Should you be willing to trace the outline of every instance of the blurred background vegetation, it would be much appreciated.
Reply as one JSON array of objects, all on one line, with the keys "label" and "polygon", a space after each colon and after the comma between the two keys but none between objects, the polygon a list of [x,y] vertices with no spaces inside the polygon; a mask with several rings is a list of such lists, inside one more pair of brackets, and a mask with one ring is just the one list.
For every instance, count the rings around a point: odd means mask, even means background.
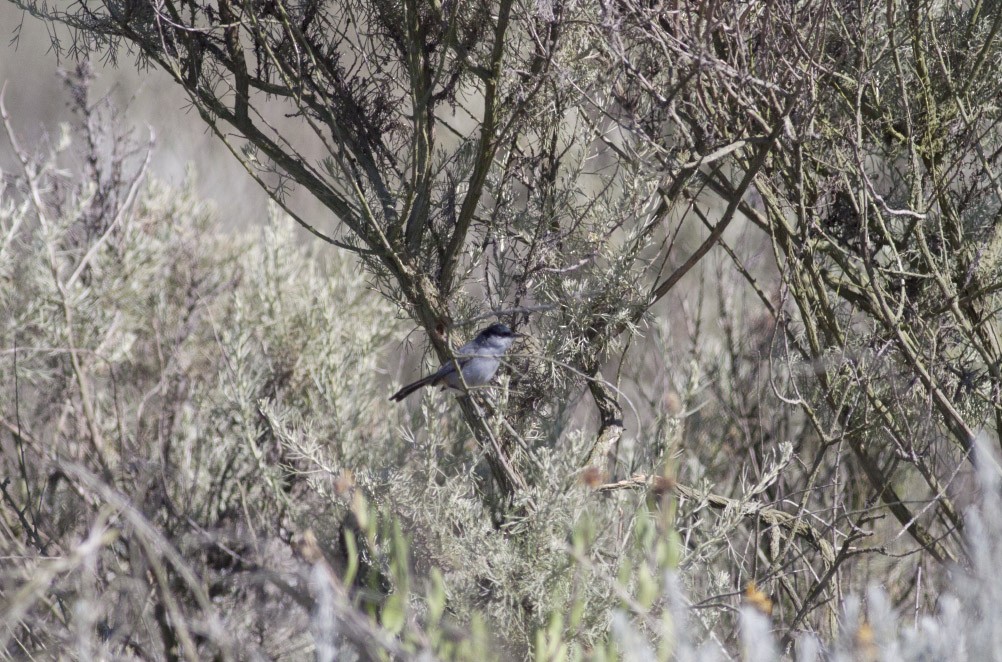
[{"label": "blurred background vegetation", "polygon": [[[997,74],[1002,10],[993,3],[774,3],[346,2],[118,2],[59,4],[17,0],[0,6],[15,41],[5,53],[0,203],[0,647],[6,658],[249,659],[994,659],[998,654],[1002,514],[997,456],[1002,425],[1002,345],[996,332],[1002,287],[1002,142]],[[526,333],[491,387],[462,397],[427,391],[396,407],[386,397],[497,318]]]},{"label": "blurred background vegetation", "polygon": [[[227,150],[201,124],[182,93],[164,73],[152,68],[137,69],[128,57],[119,65],[97,56],[88,62],[95,74],[90,95],[95,100],[106,97],[127,116],[126,127],[143,133],[150,127],[156,132],[157,157],[151,164],[151,174],[164,181],[180,186],[191,170],[195,172],[195,189],[203,200],[225,207],[216,220],[227,228],[241,225],[244,219],[263,224],[268,196],[228,154]],[[36,20],[12,3],[5,2],[0,5],[0,22],[5,36],[0,45],[0,79],[9,85],[6,102],[11,115],[25,120],[18,125],[25,143],[32,145],[57,132],[60,123],[74,121],[73,101],[66,95],[61,71],[72,71],[77,63],[72,59],[58,56],[53,50],[48,30],[44,22]],[[0,152],[0,165],[8,172],[17,162],[9,149]]]}]

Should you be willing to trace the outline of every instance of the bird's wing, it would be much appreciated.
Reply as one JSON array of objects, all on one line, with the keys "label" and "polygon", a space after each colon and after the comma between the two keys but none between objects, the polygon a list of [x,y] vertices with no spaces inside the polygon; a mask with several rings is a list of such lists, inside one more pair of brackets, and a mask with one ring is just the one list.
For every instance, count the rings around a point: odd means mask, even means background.
[{"label": "bird's wing", "polygon": [[435,374],[437,379],[441,379],[456,371],[457,364],[461,370],[472,357],[473,356],[463,356],[457,351],[456,359],[447,360],[439,369]]},{"label": "bird's wing", "polygon": [[437,384],[456,371],[457,365],[461,371],[468,362],[474,358],[483,355],[481,350],[472,342],[470,342],[456,350],[454,359],[447,360],[438,370],[434,375],[435,379],[432,383]]}]

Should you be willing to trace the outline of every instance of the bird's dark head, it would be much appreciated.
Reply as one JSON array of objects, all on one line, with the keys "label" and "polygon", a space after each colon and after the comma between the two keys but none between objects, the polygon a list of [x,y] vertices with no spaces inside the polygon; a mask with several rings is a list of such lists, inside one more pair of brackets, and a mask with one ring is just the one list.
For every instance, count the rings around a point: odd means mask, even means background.
[{"label": "bird's dark head", "polygon": [[513,339],[522,335],[514,332],[506,325],[501,323],[495,323],[482,330],[479,335],[482,339]]}]

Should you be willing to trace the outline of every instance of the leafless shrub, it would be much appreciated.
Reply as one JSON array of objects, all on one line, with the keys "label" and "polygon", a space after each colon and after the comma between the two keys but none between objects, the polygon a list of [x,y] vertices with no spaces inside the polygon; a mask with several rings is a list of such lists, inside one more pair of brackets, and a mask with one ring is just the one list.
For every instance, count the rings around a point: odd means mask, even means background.
[{"label": "leafless shrub", "polygon": [[[231,616],[265,629],[248,595],[278,609],[296,598],[302,620],[283,623],[330,656],[343,645],[361,654],[457,656],[488,641],[500,655],[550,657],[596,651],[695,655],[703,639],[726,655],[761,640],[763,627],[779,627],[781,652],[805,633],[866,648],[865,627],[839,622],[847,597],[880,580],[886,615],[905,604],[931,614],[957,566],[977,566],[962,510],[979,495],[974,475],[992,456],[972,453],[977,438],[1000,439],[999,250],[999,112],[994,71],[1002,19],[979,3],[712,2],[492,3],[87,3],[62,12],[29,0],[14,1],[61,26],[56,43],[74,55],[129,50],[173,75],[207,124],[299,226],[356,257],[366,277],[339,263],[322,277],[315,257],[292,253],[278,229],[239,250],[194,224],[198,203],[141,186],[121,165],[131,152],[88,138],[82,185],[56,186],[56,170],[14,145],[25,167],[9,197],[1,256],[15,322],[5,330],[14,383],[3,414],[10,438],[4,499],[22,559],[58,543],[66,569],[129,562],[115,573],[156,594],[158,635],[109,637],[110,645],[238,656],[277,645],[278,632],[230,641],[216,625]],[[450,402],[427,397],[415,412],[388,411],[371,376],[384,367],[399,316],[423,327],[440,361],[483,320],[494,316],[531,331],[491,393]],[[286,200],[288,187],[300,186],[332,211],[331,225],[299,218]],[[688,616],[698,633],[683,642],[664,624],[685,611],[667,598],[675,580],[695,599]],[[228,615],[215,614],[210,573],[254,579],[225,582]],[[770,606],[768,622],[741,610],[744,602]],[[291,551],[309,528],[316,536],[298,561]],[[24,625],[25,648],[48,646]],[[94,136],[96,115],[82,108],[86,135]],[[109,528],[103,503],[128,525]],[[263,560],[284,554],[289,566],[279,570]],[[108,590],[80,585],[79,600]],[[105,541],[105,529],[137,542]]]}]

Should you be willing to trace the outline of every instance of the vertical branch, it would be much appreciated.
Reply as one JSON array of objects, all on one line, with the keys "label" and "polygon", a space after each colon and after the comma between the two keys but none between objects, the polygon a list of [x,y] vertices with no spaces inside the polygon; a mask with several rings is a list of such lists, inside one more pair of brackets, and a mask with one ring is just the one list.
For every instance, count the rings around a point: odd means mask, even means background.
[{"label": "vertical branch", "polygon": [[411,162],[411,176],[409,196],[413,199],[406,218],[405,239],[408,251],[412,254],[417,254],[428,219],[428,210],[432,183],[431,158],[434,142],[434,107],[432,103],[431,81],[428,68],[425,43],[427,35],[421,20],[418,1],[409,0],[404,3],[408,41],[407,61],[410,81],[409,91],[411,96],[413,136]]},{"label": "vertical branch", "polygon": [[452,233],[446,249],[438,280],[440,292],[447,293],[451,291],[456,270],[466,238],[483,191],[483,187],[492,164],[497,145],[495,128],[497,120],[497,94],[502,72],[502,63],[505,47],[505,41],[513,0],[501,0],[494,35],[494,40],[488,76],[485,81],[484,108],[476,159],[467,194],[463,200],[455,228]]},{"label": "vertical branch", "polygon": [[62,310],[69,356],[80,394],[81,402],[92,448],[107,479],[111,479],[111,464],[107,455],[105,441],[97,421],[97,415],[89,380],[86,374],[76,345],[74,311],[60,274],[60,268],[54,245],[55,235],[48,221],[45,206],[39,186],[38,174],[30,163],[27,154],[19,145],[4,103],[6,84],[0,91],[0,113],[8,139],[20,163],[28,185],[31,200],[40,224],[47,253],[49,270],[55,287],[59,295],[60,305]]},{"label": "vertical branch", "polygon": [[241,124],[246,123],[249,119],[248,109],[249,105],[249,78],[240,35],[241,22],[233,11],[230,0],[219,0],[220,19],[224,26],[225,40],[231,63],[230,67],[234,74],[235,83],[234,88],[235,96],[233,112],[237,122]]}]

